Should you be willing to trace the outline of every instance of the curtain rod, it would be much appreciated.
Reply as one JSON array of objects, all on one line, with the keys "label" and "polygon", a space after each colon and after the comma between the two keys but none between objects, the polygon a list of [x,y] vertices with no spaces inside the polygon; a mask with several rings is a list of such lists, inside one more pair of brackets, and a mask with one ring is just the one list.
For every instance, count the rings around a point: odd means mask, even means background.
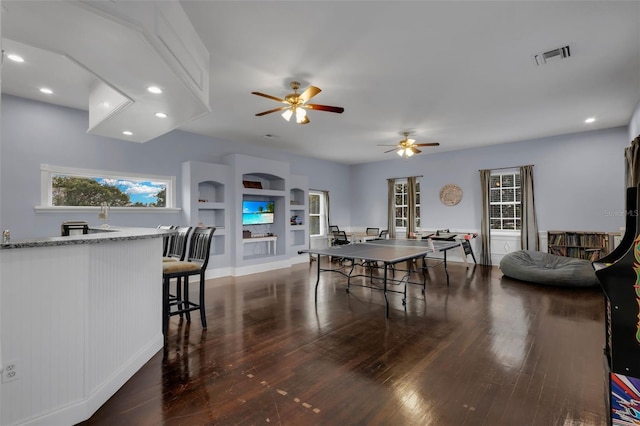
[{"label": "curtain rod", "polygon": [[423,177],[423,175],[415,175],[415,176],[400,177],[390,178],[387,179],[406,179],[410,177]]},{"label": "curtain rod", "polygon": [[[528,166],[534,167],[534,165],[530,164],[532,165],[514,166],[508,167],[492,168],[487,170],[496,170],[513,169]],[[478,171],[482,171],[482,168],[481,170]]]}]

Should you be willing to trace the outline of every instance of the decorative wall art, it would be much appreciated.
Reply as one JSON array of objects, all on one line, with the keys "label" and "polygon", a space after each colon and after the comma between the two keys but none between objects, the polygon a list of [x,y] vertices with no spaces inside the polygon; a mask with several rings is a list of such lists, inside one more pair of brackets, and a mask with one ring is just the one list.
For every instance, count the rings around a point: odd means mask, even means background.
[{"label": "decorative wall art", "polygon": [[441,203],[447,206],[452,206],[456,205],[462,200],[463,193],[460,187],[454,184],[447,184],[441,188],[439,196]]}]

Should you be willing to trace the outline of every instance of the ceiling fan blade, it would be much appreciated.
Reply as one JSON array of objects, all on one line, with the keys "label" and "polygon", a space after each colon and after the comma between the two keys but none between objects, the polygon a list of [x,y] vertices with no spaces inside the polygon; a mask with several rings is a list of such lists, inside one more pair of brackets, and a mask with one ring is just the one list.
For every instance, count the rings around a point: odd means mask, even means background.
[{"label": "ceiling fan blade", "polygon": [[313,104],[306,104],[305,107],[310,109],[317,110],[332,112],[337,113],[341,113],[345,110],[343,109],[345,108],[332,106]]},{"label": "ceiling fan blade", "polygon": [[311,98],[318,94],[318,93],[322,90],[317,87],[313,86],[309,86],[303,93],[299,95],[299,99],[304,103],[308,102]]},{"label": "ceiling fan blade", "polygon": [[306,115],[303,120],[298,123],[299,124],[304,125],[309,123],[310,121],[308,117]]},{"label": "ceiling fan blade", "polygon": [[251,92],[252,94],[260,96],[273,100],[284,103],[288,103],[285,100],[277,97],[259,92]]},{"label": "ceiling fan blade", "polygon": [[439,146],[439,143],[435,142],[436,143],[427,143],[413,144],[413,146]]},{"label": "ceiling fan blade", "polygon": [[414,154],[418,154],[422,152],[422,151],[416,148],[415,149],[415,145],[413,146],[411,146],[410,149]]},{"label": "ceiling fan blade", "polygon": [[396,144],[393,145],[389,144],[379,144],[376,146],[391,146],[398,147],[398,145]]},{"label": "ceiling fan blade", "polygon": [[383,152],[386,153],[392,152],[397,150],[397,147],[386,151]]},{"label": "ceiling fan blade", "polygon": [[257,116],[261,116],[275,112],[287,109],[290,108],[287,106],[284,106],[277,108],[259,113],[255,114]]}]

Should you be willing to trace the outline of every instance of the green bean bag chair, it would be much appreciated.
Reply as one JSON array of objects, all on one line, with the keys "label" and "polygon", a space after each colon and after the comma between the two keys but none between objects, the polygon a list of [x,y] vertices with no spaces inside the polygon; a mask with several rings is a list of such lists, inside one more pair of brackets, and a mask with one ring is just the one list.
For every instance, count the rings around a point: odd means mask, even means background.
[{"label": "green bean bag chair", "polygon": [[521,250],[504,255],[499,266],[504,275],[516,279],[539,284],[572,287],[583,287],[598,286],[599,282],[590,261],[581,259],[559,256],[543,252],[526,250]]}]

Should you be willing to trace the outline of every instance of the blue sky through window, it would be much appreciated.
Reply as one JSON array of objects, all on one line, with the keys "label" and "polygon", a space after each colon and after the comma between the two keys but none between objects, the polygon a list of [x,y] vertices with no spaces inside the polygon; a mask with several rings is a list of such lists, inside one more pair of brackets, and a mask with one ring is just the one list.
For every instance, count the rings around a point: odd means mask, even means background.
[{"label": "blue sky through window", "polygon": [[129,195],[132,204],[139,202],[143,204],[157,203],[157,194],[162,190],[166,188],[166,184],[161,182],[145,181],[135,181],[119,179],[99,178],[93,178],[102,185],[106,185],[115,186],[125,193]]}]

